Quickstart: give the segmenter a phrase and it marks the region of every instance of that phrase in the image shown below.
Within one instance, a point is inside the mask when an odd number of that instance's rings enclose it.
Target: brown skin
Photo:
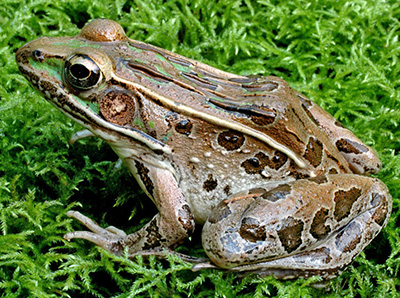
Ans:
[[[96,135],[108,142],[128,167],[150,199],[156,204],[159,213],[138,232],[128,235],[114,228],[102,229],[77,211],[67,213],[93,231],[69,232],[65,239],[83,238],[119,255],[126,246],[131,254],[160,247],[174,248],[193,232],[196,223],[203,224],[203,245],[212,262],[218,266],[238,271],[258,271],[284,278],[319,274],[327,278],[334,276],[354,259],[387,222],[391,208],[391,197],[383,183],[376,179],[355,175],[379,172],[381,164],[374,150],[364,144],[331,116],[277,77],[245,77],[227,73],[198,62],[150,45],[128,39],[120,26],[111,20],[93,20],[75,37],[41,39],[28,43],[17,52],[17,61],[21,71],[45,97],[67,115],[91,131],[80,136]],[[196,268],[212,267],[204,264]]]

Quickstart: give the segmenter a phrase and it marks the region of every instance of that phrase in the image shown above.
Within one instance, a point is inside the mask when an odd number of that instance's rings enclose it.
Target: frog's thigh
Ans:
[[[302,94],[298,93],[297,96],[302,103],[303,107],[307,112],[315,121],[314,121],[329,137],[347,161],[353,172],[359,174],[378,173],[382,165],[374,149],[366,145],[348,129],[346,128],[331,115],[320,107],[315,103],[309,100]]]
[[[217,265],[224,268],[231,268],[248,265],[250,271],[252,267],[258,269],[278,268],[276,273],[285,269],[294,270],[308,270],[312,272],[321,272],[321,270],[337,270],[350,263],[379,232],[386,223],[391,209],[391,198],[385,185],[377,179],[350,174],[330,175],[295,181],[281,185],[255,198],[248,197],[226,200],[220,203],[213,212],[204,227],[202,236],[204,249],[211,260]]]

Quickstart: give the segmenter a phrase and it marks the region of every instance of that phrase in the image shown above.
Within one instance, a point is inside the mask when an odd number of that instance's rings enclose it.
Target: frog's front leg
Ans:
[[[107,250],[116,254],[121,254],[125,247],[129,247],[129,254],[133,254],[138,251],[145,250],[157,247],[174,247],[180,243],[192,233],[195,225],[193,216],[190,208],[178,187],[177,182],[174,177],[169,171],[145,165],[137,161],[136,166],[138,180],[152,198],[156,205],[159,212],[153,219],[142,228],[134,233],[127,235],[121,231],[113,227],[104,229],[100,227],[92,221],[78,212],[74,211],[70,211],[67,215],[78,220],[92,231],[76,231],[67,233],[63,238],[70,240],[75,238],[86,239],[102,247]]]
[[[281,278],[292,278],[301,276],[320,275],[327,277],[332,277],[350,263],[370,242],[378,234],[389,218],[392,202],[386,186],[378,179],[350,174],[321,176],[309,179],[299,180],[280,185],[258,196],[250,195],[226,199],[217,206],[205,224],[202,235],[204,249],[213,263],[220,267],[236,271],[257,271],[275,275]]]

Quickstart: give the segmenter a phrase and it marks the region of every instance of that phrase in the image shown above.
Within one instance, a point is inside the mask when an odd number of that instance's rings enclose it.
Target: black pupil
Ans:
[[[90,72],[88,69],[88,68],[81,64],[75,64],[70,67],[70,72],[75,78],[79,79],[83,79],[88,77],[90,73]]]
[[[44,58],[42,52],[39,50],[34,50],[33,53],[34,57],[39,60],[42,61]]]

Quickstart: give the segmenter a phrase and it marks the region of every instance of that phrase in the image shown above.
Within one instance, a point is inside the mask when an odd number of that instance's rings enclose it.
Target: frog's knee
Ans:
[[[232,217],[236,217],[231,212],[228,206],[225,208],[216,208],[203,227],[202,234],[202,244],[205,252],[211,261],[216,265],[222,268],[230,268],[235,266],[230,265],[240,260],[240,248],[241,246],[239,242],[237,230],[237,225]]]
[[[232,229],[228,227],[224,230],[223,229],[215,230],[207,226],[203,232],[202,239],[204,251],[212,262],[219,267],[227,269],[247,264],[255,263],[259,261],[260,256],[256,253],[258,244],[254,239],[248,240],[248,235],[241,235],[241,230],[234,228]]]
[[[283,253],[280,248],[279,243],[279,237],[272,231],[270,226],[266,226],[254,218],[249,217],[245,217],[240,220],[234,214],[231,219],[228,215],[223,219],[219,216],[220,222],[212,222],[208,221],[203,228],[202,239],[203,247],[207,255],[214,264],[222,268],[227,269],[243,265],[258,263],[261,259],[272,258]]]

